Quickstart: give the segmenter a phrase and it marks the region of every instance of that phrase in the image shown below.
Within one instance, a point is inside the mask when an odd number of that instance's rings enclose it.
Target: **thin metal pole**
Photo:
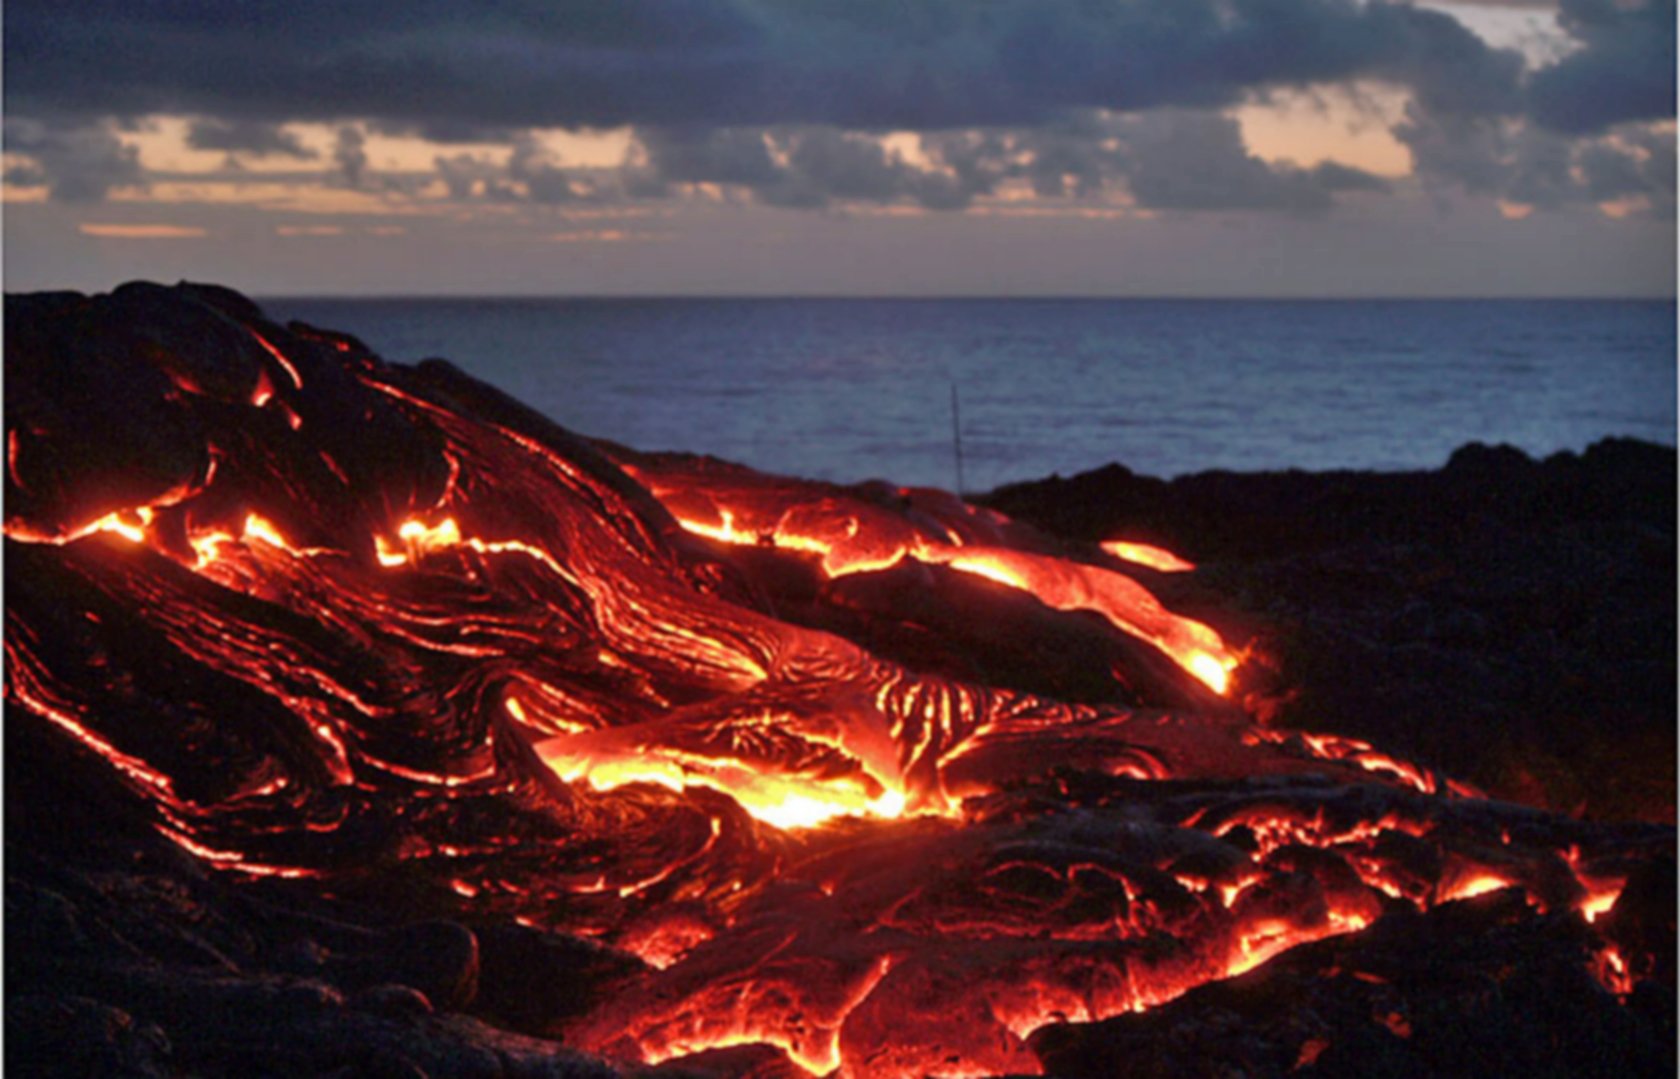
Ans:
[[[961,497],[965,489],[960,424],[960,411],[958,390],[954,379],[950,384],[953,444],[956,476],[956,494]]]

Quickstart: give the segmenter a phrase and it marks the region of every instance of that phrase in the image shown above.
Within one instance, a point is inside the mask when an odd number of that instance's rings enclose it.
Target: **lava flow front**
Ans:
[[[1577,965],[1623,996],[1661,964],[1603,928],[1639,867],[1671,856],[1673,829],[1595,825],[1488,800],[1433,770],[1354,741],[1258,727],[1228,697],[1241,655],[1206,624],[1171,612],[1132,574],[1187,571],[1189,563],[1147,545],[1069,546],[940,492],[785,480],[707,459],[647,454],[579,438],[445,364],[388,365],[346,336],[269,323],[249,301],[217,289],[129,286],[108,297],[45,296],[7,304],[6,695],[8,728],[29,728],[46,759],[95,762],[138,820],[226,879],[303,898],[352,896],[381,910],[593,940],[625,961],[582,1005],[530,1025],[623,1066],[754,1044],[815,1075],[902,1076],[1041,1072],[1042,1030],[1150,1010],[1308,943],[1402,921],[1481,893],[1514,889],[1525,919],[1572,919],[1591,938]],[[1325,1051],[1302,1033],[1302,1060]]]

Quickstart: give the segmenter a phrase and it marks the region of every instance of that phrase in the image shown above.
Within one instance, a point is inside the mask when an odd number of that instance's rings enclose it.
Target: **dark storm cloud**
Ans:
[[[333,153],[333,159],[346,185],[352,188],[361,188],[369,160],[365,150],[365,135],[358,127],[346,125],[339,128],[336,135]]]
[[[126,0],[15,0],[7,8],[5,85],[13,113],[76,112],[91,116],[169,112],[261,121],[358,119],[465,140],[481,132],[536,126],[730,127],[807,124],[874,130],[1034,125],[1070,109],[1229,105],[1252,88],[1373,76],[1405,82],[1439,112],[1505,108],[1519,93],[1517,55],[1491,49],[1448,16],[1396,4],[1350,0],[1118,0],[1091,4],[957,0],[820,2],[816,0],[636,0],[616,4],[515,2],[374,4],[293,0],[287,4],[133,3]]]
[[[574,173],[551,159],[540,143],[529,134],[516,138],[505,172],[508,179],[523,185],[526,200],[540,204],[551,205],[575,201],[579,197],[578,186],[574,181]],[[498,198],[508,199],[516,197],[512,189],[504,184],[492,189]]]
[[[1642,124],[1675,115],[1675,0],[1562,0],[1557,21],[1580,46],[1557,62],[1531,73],[1524,85],[1523,124],[1499,112],[1456,112],[1430,107],[1421,95],[1407,106],[1404,118],[1392,132],[1410,150],[1418,177],[1540,208],[1637,198],[1653,217],[1672,218],[1675,205],[1674,137]]]
[[[1437,118],[1414,108],[1394,132],[1412,153],[1416,173],[1427,183],[1441,183],[1543,209],[1640,197],[1646,201],[1648,214],[1660,218],[1672,218],[1675,204],[1675,139],[1673,133],[1627,123],[1596,137],[1567,136],[1535,126],[1487,118]]]
[[[45,169],[37,163],[25,161],[5,167],[3,175],[4,182],[9,185],[27,188],[47,186],[50,179]]]
[[[1182,115],[1149,112],[1129,123],[1127,180],[1138,202],[1147,207],[1173,209],[1271,208],[1310,210],[1327,208],[1329,196],[1297,175],[1281,175],[1245,151],[1236,121],[1218,114]]]
[[[756,187],[778,182],[782,171],[772,159],[766,137],[762,131],[730,128],[712,129],[681,128],[677,129],[649,128],[640,133],[640,142],[647,155],[646,177],[656,181],[660,189],[671,183],[705,183],[738,184]]]
[[[896,199],[904,189],[911,170],[876,140],[831,129],[817,129],[803,134],[794,143],[789,154],[789,173],[794,182],[793,205],[800,205],[802,196],[798,192],[808,190],[822,199],[830,198],[884,203]]]
[[[1438,117],[1412,103],[1407,105],[1404,118],[1392,128],[1392,134],[1410,150],[1415,173],[1427,179],[1447,180],[1477,194],[1497,194],[1506,180],[1509,139],[1503,125],[1473,117]]]
[[[440,155],[434,158],[434,166],[438,176],[444,183],[452,200],[465,201],[488,190],[501,172],[494,162],[486,158],[467,153],[450,155]]]
[[[1674,115],[1676,90],[1676,0],[1643,0],[1635,5],[1609,0],[1562,0],[1559,24],[1584,47],[1534,74],[1528,87],[1533,115],[1541,124],[1558,131],[1577,133],[1598,131],[1620,121],[1657,119]]]
[[[1124,153],[1120,155],[1118,171],[1138,204],[1146,208],[1176,210],[1258,209],[1311,213],[1329,209],[1335,191],[1382,190],[1382,180],[1359,169],[1327,163],[1310,170],[1266,163],[1246,150],[1238,123],[1224,114],[1165,110],[1126,118],[1119,127]]]
[[[1332,161],[1324,161],[1307,172],[1314,184],[1329,192],[1350,191],[1363,191],[1372,192],[1389,190],[1389,184],[1381,177],[1361,169],[1348,166]]]
[[[1651,215],[1672,221],[1676,214],[1676,134],[1672,131],[1659,131],[1646,128],[1631,128],[1613,140],[1590,143],[1577,161],[1588,196],[1593,202],[1641,196],[1649,202]]]
[[[1513,135],[1509,122],[1530,115],[1559,135],[1596,135],[1620,121],[1673,115],[1675,0],[1563,0],[1559,23],[1581,48],[1533,74],[1515,51],[1494,49],[1448,14],[1385,0],[916,0],[634,0],[556,4],[540,0],[218,3],[207,0],[14,0],[6,9],[5,82],[13,181],[47,185],[56,200],[93,200],[144,179],[136,154],[116,141],[110,125],[157,112],[195,116],[189,143],[232,153],[310,155],[280,124],[324,120],[338,128],[330,159],[342,184],[385,191],[364,149],[367,133],[413,133],[444,142],[492,142],[513,150],[503,168],[469,155],[438,156],[435,177],[453,197],[549,203],[669,195],[678,185],[715,184],[777,206],[820,207],[843,201],[961,209],[1007,180],[1026,181],[1041,198],[1088,198],[1122,186],[1143,206],[1165,209],[1324,210],[1339,193],[1381,190],[1381,179],[1331,163],[1307,170],[1269,164],[1247,153],[1236,125],[1217,111],[1273,88],[1378,79],[1410,88],[1407,118],[1396,130],[1425,178],[1548,205],[1627,185],[1629,167],[1662,194],[1647,153],[1609,144],[1588,163],[1546,137]],[[530,128],[634,125],[642,156],[607,178],[546,157]],[[919,131],[927,163],[906,161],[866,132]]]
[[[1002,158],[1009,143],[1003,133],[995,131],[928,132],[921,136],[921,149],[949,175],[952,186],[951,194],[965,202],[973,198],[991,194],[997,184],[1007,173],[1007,167]]]
[[[1651,189],[1651,185],[1639,162],[1633,156],[1596,143],[1581,154],[1580,163],[1583,179],[1590,197],[1596,201],[1607,201],[1644,193]]]
[[[306,147],[293,135],[274,124],[249,121],[230,122],[213,119],[201,119],[193,122],[188,132],[186,140],[188,145],[197,149],[293,157],[303,159],[312,159],[317,156],[316,152]]]
[[[1308,170],[1268,163],[1247,152],[1237,120],[1216,111],[1169,108],[1134,114],[1073,113],[1043,128],[932,133],[921,137],[919,159],[911,162],[879,139],[830,127],[641,132],[641,158],[620,171],[620,190],[635,197],[664,197],[678,184],[707,183],[739,188],[765,204],[790,208],[821,208],[837,203],[911,204],[934,210],[962,209],[1008,180],[1028,180],[1041,198],[1096,198],[1111,190],[1125,190],[1143,208],[1175,210],[1251,209],[1314,212],[1329,209],[1337,192],[1386,190],[1382,178],[1341,164],[1325,163]]]
[[[765,204],[790,208],[820,208],[838,200],[885,204],[907,200],[943,210],[965,207],[974,195],[958,178],[911,166],[875,138],[824,126],[796,128],[642,129],[638,137],[643,159],[624,168],[621,177],[623,191],[636,197],[663,197],[676,185],[704,183],[742,188]]]
[[[5,151],[30,159],[6,170],[6,182],[22,186],[47,186],[50,198],[57,202],[82,203],[102,201],[113,188],[141,185],[145,180],[136,148],[124,145],[108,127],[97,125],[44,124],[25,118],[9,118],[6,124]]]

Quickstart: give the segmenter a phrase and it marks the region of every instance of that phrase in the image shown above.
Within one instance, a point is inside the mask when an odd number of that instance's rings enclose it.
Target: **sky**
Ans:
[[[105,290],[128,279],[217,281],[254,295],[588,295],[1674,296],[1675,280],[1675,0],[844,0],[405,1],[9,0],[4,9],[4,288]]]

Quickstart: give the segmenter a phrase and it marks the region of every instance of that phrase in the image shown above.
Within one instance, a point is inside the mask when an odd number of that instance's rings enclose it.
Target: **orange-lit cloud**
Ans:
[[[1277,91],[1262,101],[1246,104],[1234,110],[1247,148],[1256,156],[1271,162],[1285,161],[1307,168],[1329,160],[1385,177],[1401,177],[1412,170],[1411,152],[1391,134],[1391,127],[1404,115],[1405,95],[1396,89],[1372,84],[1354,86],[1347,92]]]
[[[605,244],[656,241],[667,238],[660,234],[645,232],[636,232],[617,229],[599,229],[555,232],[545,235],[542,239],[552,243],[601,243]]]
[[[223,180],[192,182],[170,180],[153,182],[144,190],[114,193],[109,200],[114,203],[135,204],[151,203],[177,205],[203,204],[242,205],[273,212],[330,215],[399,215],[425,212],[412,199],[387,197],[381,193],[335,187],[314,179],[300,179],[289,183],[254,179],[247,181],[232,182]]]
[[[1154,213],[1128,205],[1015,205],[1001,203],[976,205],[967,212],[976,217],[1017,218],[1061,218],[1087,220],[1117,220],[1126,218],[1153,217]]]
[[[201,238],[209,235],[203,227],[160,224],[135,224],[89,223],[78,223],[78,231],[84,235],[105,238],[134,239],[184,239]]]
[[[353,234],[358,235],[380,237],[389,237],[407,235],[408,229],[403,225],[367,225],[357,228],[334,224],[312,224],[306,225],[290,224],[275,226],[273,231],[277,236],[289,238],[334,238]]]

